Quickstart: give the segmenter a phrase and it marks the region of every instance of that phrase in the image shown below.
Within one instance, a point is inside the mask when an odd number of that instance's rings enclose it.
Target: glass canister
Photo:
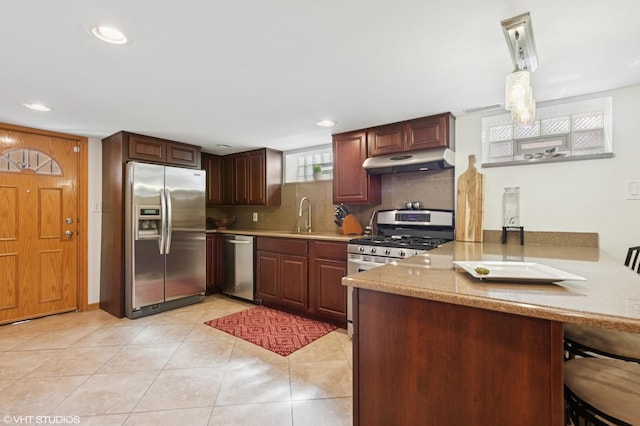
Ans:
[[[520,226],[520,209],[519,202],[520,204],[519,195],[520,197],[519,187],[505,187],[503,197],[503,226],[508,227],[516,227]]]

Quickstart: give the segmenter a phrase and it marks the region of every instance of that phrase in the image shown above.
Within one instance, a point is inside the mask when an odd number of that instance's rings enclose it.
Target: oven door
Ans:
[[[368,270],[385,265],[382,263],[374,262],[361,259],[361,256],[357,255],[349,258],[347,265],[347,273],[349,275]],[[348,285],[347,290],[347,326],[348,336],[352,338],[353,332],[353,287]]]

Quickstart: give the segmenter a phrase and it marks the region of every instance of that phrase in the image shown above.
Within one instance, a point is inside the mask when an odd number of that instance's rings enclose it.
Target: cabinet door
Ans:
[[[302,256],[280,255],[281,277],[281,283],[282,287],[281,292],[280,302],[285,305],[301,310],[307,311],[308,288],[307,281],[308,266],[307,258]]]
[[[313,269],[313,288],[309,291],[313,291],[313,312],[339,320],[346,321],[347,297],[346,287],[343,286],[341,282],[342,278],[347,275],[347,265],[345,261],[322,259],[315,259]]]
[[[280,275],[279,260],[279,255],[273,253],[258,251],[256,254],[256,298],[259,299],[270,302],[277,302],[280,297],[279,287],[278,284]]]
[[[139,135],[130,134],[128,137],[128,157],[131,159],[136,159],[155,162],[165,162],[167,158],[166,147],[166,142],[158,139]]]
[[[394,124],[378,127],[367,131],[367,146],[369,156],[374,156],[401,152],[404,150],[405,130],[404,124]]]
[[[216,263],[217,250],[216,249],[216,238],[215,234],[208,234],[206,238],[206,294],[211,294],[216,292],[216,281],[215,276],[217,272]]]
[[[432,148],[449,147],[448,124],[447,115],[439,115],[410,121],[407,125],[407,133],[406,150],[411,151]]]
[[[263,205],[267,203],[266,196],[266,184],[265,180],[266,174],[266,158],[264,150],[249,152],[248,159],[249,168],[248,166],[248,204],[261,204]]]
[[[381,196],[380,181],[380,175],[371,176],[367,174],[366,170],[362,168],[362,162],[367,158],[366,131],[333,135],[333,142],[334,173],[333,182],[333,203],[372,204],[379,204]]]
[[[232,156],[224,156],[221,160],[221,204],[227,205],[232,204],[233,198],[233,186],[234,180],[233,165],[234,161]]]
[[[222,204],[222,160],[220,156],[209,154],[202,154],[202,166],[206,173],[206,204]]]
[[[167,157],[166,162],[169,164],[191,167],[200,167],[200,148],[196,146],[168,141],[167,144]]]
[[[233,192],[232,201],[233,204],[248,204],[249,197],[248,166],[249,168],[248,159],[248,155],[244,154],[233,155],[233,183],[232,188]]]

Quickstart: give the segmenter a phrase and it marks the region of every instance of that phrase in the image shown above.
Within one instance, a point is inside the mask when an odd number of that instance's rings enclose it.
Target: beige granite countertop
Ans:
[[[206,233],[219,233],[226,234],[247,235],[273,237],[288,238],[294,238],[312,240],[325,240],[347,242],[357,236],[352,235],[344,235],[328,232],[297,232],[273,230],[259,230],[237,229],[226,229],[222,230],[216,229],[207,229]]]
[[[451,242],[427,253],[348,276],[343,278],[343,284],[365,289],[504,312],[557,321],[610,328],[633,332],[640,332],[640,275],[632,271],[597,248],[565,247],[546,245],[515,245],[511,244]],[[555,283],[526,283],[479,280],[453,264],[453,260],[466,261],[480,260],[489,261],[525,261],[543,264],[584,277],[586,281],[563,281]]]

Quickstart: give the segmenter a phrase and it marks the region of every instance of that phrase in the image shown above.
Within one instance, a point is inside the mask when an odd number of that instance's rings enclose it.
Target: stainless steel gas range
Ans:
[[[347,247],[348,257],[348,274],[364,271],[426,252],[454,239],[454,212],[449,210],[423,209],[399,210],[381,210],[376,213],[377,234],[351,239]],[[352,293],[353,289],[349,286],[347,305],[348,332],[350,337],[353,331],[352,316]]]

